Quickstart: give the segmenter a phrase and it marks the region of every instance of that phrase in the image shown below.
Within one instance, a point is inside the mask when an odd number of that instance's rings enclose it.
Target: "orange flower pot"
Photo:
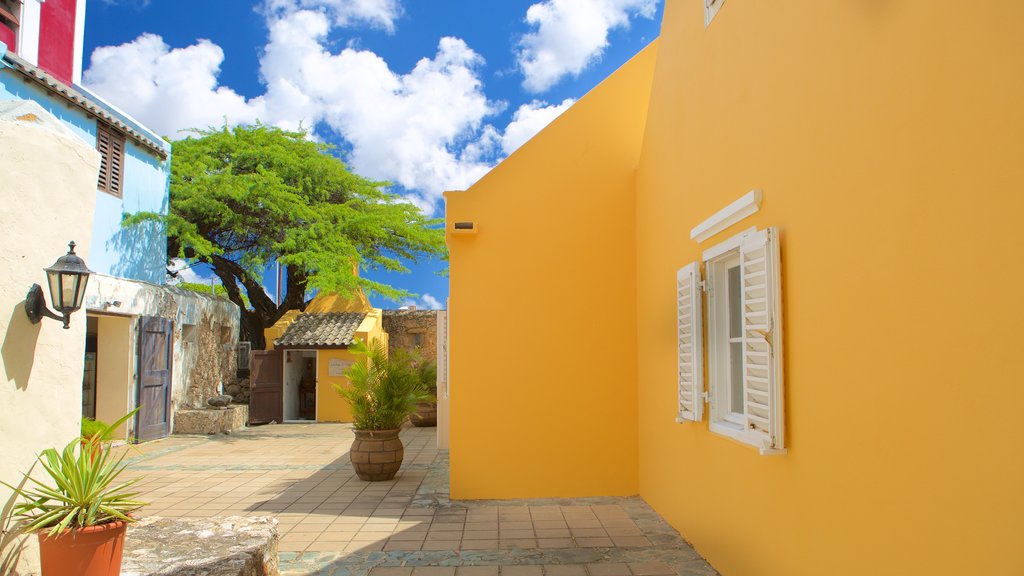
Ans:
[[[127,523],[122,520],[111,523],[84,528],[65,530],[51,537],[45,529],[39,532],[41,571],[43,576],[118,576],[121,567]]]

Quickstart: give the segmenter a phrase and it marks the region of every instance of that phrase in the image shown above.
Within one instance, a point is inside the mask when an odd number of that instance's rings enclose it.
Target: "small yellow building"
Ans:
[[[1024,196],[1013,187],[1024,180],[1024,3],[1002,0],[968,4],[949,0],[752,2],[747,0],[667,1],[660,37],[467,191],[446,193],[450,276],[451,493],[457,499],[639,495],[669,521],[724,576],[1024,574],[1024,429],[1013,417],[1024,396],[1017,370],[1024,313],[1014,292],[1024,280],[1018,256]],[[531,319],[496,319],[494,301]]]
[[[387,346],[388,336],[383,327],[382,309],[373,308],[360,289],[352,298],[343,298],[336,294],[325,294],[316,296],[303,311],[289,311],[273,326],[265,330],[268,351],[254,353],[251,378],[250,422],[255,423],[301,421],[334,422],[352,422],[351,408],[335,391],[334,386],[349,384],[344,375],[349,365],[361,359],[347,349],[356,339],[368,342],[379,339]]]

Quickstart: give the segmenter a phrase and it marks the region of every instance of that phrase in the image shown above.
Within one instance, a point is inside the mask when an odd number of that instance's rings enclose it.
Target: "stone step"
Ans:
[[[270,517],[234,517],[178,518],[147,517],[130,526],[127,532],[121,576],[276,576],[280,575],[278,549],[279,537],[277,520]]]

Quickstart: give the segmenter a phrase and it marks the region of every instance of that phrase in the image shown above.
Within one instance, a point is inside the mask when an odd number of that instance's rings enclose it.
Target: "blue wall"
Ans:
[[[163,225],[149,224],[128,228],[121,227],[122,215],[145,211],[167,214],[169,207],[169,187],[170,159],[163,161],[130,139],[126,139],[125,162],[123,177],[123,198],[117,198],[98,189],[92,246],[86,258],[87,264],[94,272],[162,285],[166,278],[166,235]],[[96,121],[76,106],[69,107],[64,99],[50,95],[35,83],[26,83],[20,73],[0,67],[0,100],[33,100],[68,126],[76,134],[91,146],[96,146]]]

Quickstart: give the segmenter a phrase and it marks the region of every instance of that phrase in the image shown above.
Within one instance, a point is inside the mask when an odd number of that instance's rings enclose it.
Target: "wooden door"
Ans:
[[[250,393],[249,420],[250,424],[264,424],[273,421],[279,423],[283,422],[283,353],[279,350],[271,351],[252,351],[250,358]]]
[[[140,408],[136,422],[136,440],[145,441],[166,437],[170,431],[170,418],[173,328],[173,320],[156,317],[143,317],[140,321],[139,337],[138,404]]]

